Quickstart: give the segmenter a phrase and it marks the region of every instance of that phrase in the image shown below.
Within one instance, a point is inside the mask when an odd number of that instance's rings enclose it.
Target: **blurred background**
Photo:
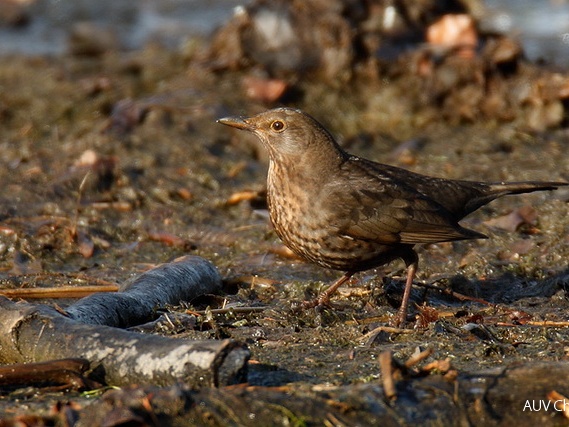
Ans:
[[[55,55],[65,53],[69,48],[70,40],[87,36],[103,37],[107,43],[115,44],[126,50],[138,49],[150,43],[159,43],[168,48],[178,48],[193,37],[206,37],[233,15],[238,7],[252,2],[245,0],[11,0],[0,0],[0,55],[19,53],[32,55],[41,54]],[[479,26],[484,30],[510,35],[521,41],[527,58],[533,61],[541,61],[563,67],[569,66],[569,0],[486,0],[478,15]]]

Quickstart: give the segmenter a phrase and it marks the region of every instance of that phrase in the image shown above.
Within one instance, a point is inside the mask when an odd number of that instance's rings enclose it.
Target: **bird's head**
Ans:
[[[297,109],[287,108],[279,108],[269,110],[248,118],[229,117],[220,119],[217,122],[240,129],[250,131],[258,137],[269,152],[270,159],[277,162],[284,161],[290,162],[296,159],[309,157],[314,161],[327,156],[335,158],[343,157],[343,153],[327,130],[309,115]]]

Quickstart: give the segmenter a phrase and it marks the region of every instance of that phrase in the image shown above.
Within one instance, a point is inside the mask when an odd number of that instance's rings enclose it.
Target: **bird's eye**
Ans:
[[[270,126],[273,131],[279,132],[283,131],[285,127],[285,125],[282,121],[278,120],[276,120],[272,122]]]

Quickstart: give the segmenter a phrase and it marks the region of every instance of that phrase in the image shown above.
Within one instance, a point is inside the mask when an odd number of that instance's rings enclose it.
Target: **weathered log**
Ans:
[[[155,309],[170,304],[177,304],[181,301],[190,301],[198,296],[209,293],[217,293],[221,288],[221,278],[217,270],[209,261],[197,256],[183,256],[170,263],[165,263],[143,273],[128,284],[121,287],[121,292],[115,294],[97,293],[84,298],[66,309],[69,317],[82,323],[112,326],[123,328],[148,322],[155,317]]]
[[[184,257],[169,264],[165,264],[143,274],[125,289],[126,298],[122,293],[94,295],[87,297],[67,309],[65,314],[49,306],[13,302],[4,297],[0,297],[0,363],[27,363],[74,357],[84,358],[90,361],[94,379],[113,385],[142,384],[169,385],[179,381],[196,386],[217,386],[237,383],[246,380],[246,371],[249,351],[245,345],[231,340],[213,341],[190,341],[142,334],[102,325],[104,321],[114,326],[132,325],[152,317],[157,307],[194,298],[200,294],[216,292],[220,287],[221,280],[217,271],[209,262],[197,257]]]

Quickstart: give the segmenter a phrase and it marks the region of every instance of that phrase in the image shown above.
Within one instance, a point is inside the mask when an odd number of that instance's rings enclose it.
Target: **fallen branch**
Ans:
[[[90,360],[93,379],[112,385],[144,384],[167,385],[182,381],[193,386],[214,386],[232,384],[245,380],[249,351],[245,345],[231,340],[191,341],[142,334],[104,325],[123,326],[133,325],[153,317],[156,308],[168,304],[176,304],[183,300],[190,300],[201,294],[217,292],[221,287],[221,279],[215,267],[202,258],[187,256],[144,273],[118,294],[94,294],[79,301],[68,308],[65,314],[49,306],[14,302],[0,296],[0,363],[26,363],[78,357]]]
[[[97,293],[82,299],[66,309],[67,316],[82,323],[105,325],[124,328],[148,322],[154,318],[156,308],[168,305],[177,305],[181,301],[190,301],[201,295],[220,292],[222,286],[221,279],[217,270],[211,263],[201,257],[191,256],[184,256],[170,263],[165,263],[143,273],[131,282],[121,287],[121,292],[115,294]]]

